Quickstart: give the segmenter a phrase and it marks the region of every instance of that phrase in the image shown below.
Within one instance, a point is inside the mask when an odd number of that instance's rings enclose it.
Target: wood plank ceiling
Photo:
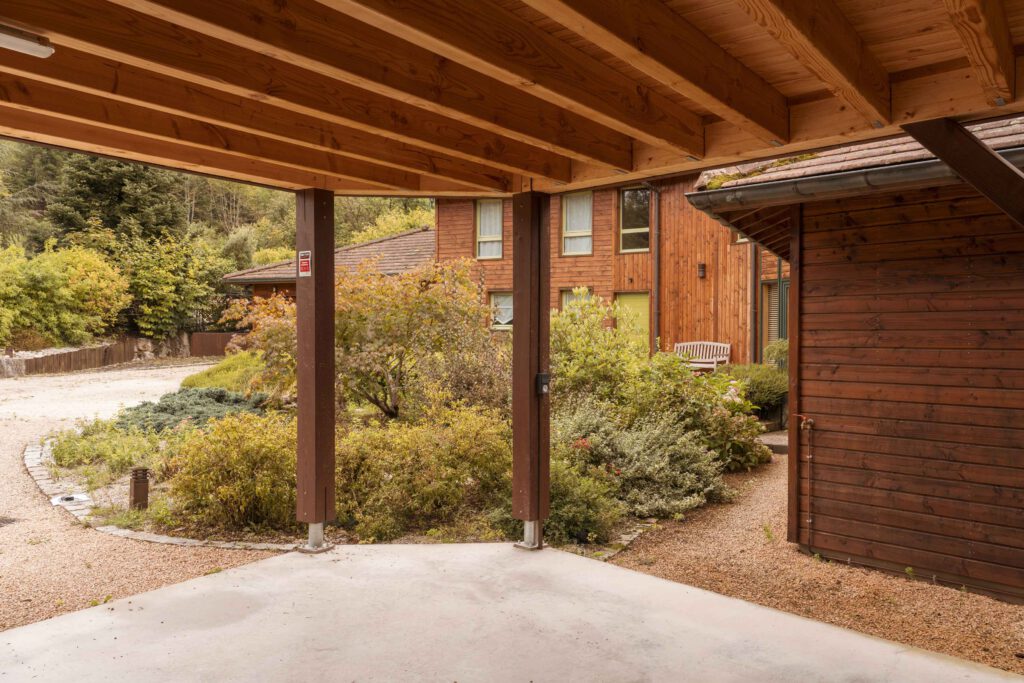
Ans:
[[[0,135],[287,188],[319,187],[345,194],[448,195],[504,194],[527,188],[556,192],[662,176],[899,133],[901,124],[940,117],[982,118],[1024,111],[1015,72],[1021,63],[1015,44],[1024,45],[1024,0],[473,0],[3,0],[0,23],[47,37],[56,49],[47,60],[0,48]]]

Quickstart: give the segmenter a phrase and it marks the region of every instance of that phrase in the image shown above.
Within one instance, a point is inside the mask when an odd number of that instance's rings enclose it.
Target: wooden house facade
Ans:
[[[759,359],[762,345],[787,334],[784,326],[778,326],[779,314],[786,306],[777,294],[780,283],[788,283],[788,265],[778,257],[723,226],[689,204],[684,195],[694,187],[697,176],[685,176],[651,184],[599,189],[552,196],[548,217],[550,228],[550,275],[548,301],[551,309],[559,309],[576,288],[583,288],[607,301],[616,301],[631,310],[647,334],[653,349],[671,350],[676,342],[711,341],[731,344],[731,362],[745,363]],[[512,296],[513,225],[511,200],[442,198],[437,203],[436,230],[438,260],[472,259],[483,293],[500,312]],[[623,205],[632,202],[634,216],[623,217]],[[506,317],[495,321],[499,327],[510,322]]]
[[[777,245],[793,266],[789,305],[791,382],[789,538],[811,553],[1024,600],[1024,236],[1020,219],[964,181],[971,169],[958,167],[959,176],[909,138],[826,154],[781,178],[770,173],[748,183],[692,195],[694,202],[741,230]],[[1015,119],[975,127],[977,139],[1003,148],[1002,160],[1024,163],[1024,120]],[[997,165],[979,177],[986,191],[1000,184]],[[829,165],[840,153],[847,156],[840,169]]]

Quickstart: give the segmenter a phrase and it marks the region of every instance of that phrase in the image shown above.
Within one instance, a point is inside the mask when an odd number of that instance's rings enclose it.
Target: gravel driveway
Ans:
[[[120,406],[151,400],[177,388],[182,378],[200,369],[195,365],[177,366],[139,366],[66,375],[0,379],[0,630],[37,621],[108,599],[127,596],[269,556],[262,552],[167,546],[109,536],[77,524],[65,511],[52,507],[23,468],[22,449],[54,429],[71,426],[76,418],[111,417]]]

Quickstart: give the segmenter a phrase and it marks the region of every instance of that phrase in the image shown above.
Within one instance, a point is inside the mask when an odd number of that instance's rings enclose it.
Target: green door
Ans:
[[[629,312],[638,335],[642,337],[645,342],[649,342],[650,330],[650,312],[649,293],[643,292],[641,293],[620,293],[615,296],[616,300],[622,308]]]

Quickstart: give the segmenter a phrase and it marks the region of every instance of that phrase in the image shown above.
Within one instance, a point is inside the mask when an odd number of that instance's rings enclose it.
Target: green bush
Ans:
[[[248,397],[238,393],[216,388],[186,388],[163,396],[156,402],[145,402],[136,406],[122,410],[115,423],[118,428],[125,430],[147,430],[159,433],[183,424],[202,428],[208,421],[234,413],[244,412],[256,414],[262,412],[261,405],[267,398],[259,394]]]
[[[642,517],[665,517],[678,516],[705,503],[728,499],[729,492],[721,477],[723,464],[705,444],[700,432],[690,431],[677,415],[663,411],[649,414],[626,426],[617,425],[613,411],[594,402],[588,401],[558,412],[553,423],[554,438],[558,443],[569,445],[571,458],[580,466],[601,468],[615,475],[619,482],[618,496],[631,514]]]
[[[80,424],[79,428],[60,432],[55,437],[52,449],[54,461],[59,467],[74,468],[86,465],[103,464],[115,478],[125,473],[133,466],[144,464],[152,454],[158,450],[160,438],[153,432],[137,428],[120,429],[111,420],[96,420]]]
[[[0,344],[7,344],[11,339],[39,337],[49,344],[84,344],[109,330],[129,301],[126,279],[100,253],[82,247],[54,250],[51,242],[43,252],[29,260],[19,248],[12,247],[0,252],[0,326]]]
[[[763,353],[765,361],[774,365],[782,370],[786,370],[788,366],[789,348],[789,343],[788,339],[779,339],[765,346]]]
[[[455,522],[462,517],[498,508],[510,490],[511,458],[510,431],[507,423],[490,411],[475,409],[451,409],[431,416],[428,420],[413,424],[395,421],[351,431],[339,440],[337,452],[337,506],[339,519],[365,541],[388,541],[408,531],[420,531]]]
[[[295,529],[296,479],[296,421],[277,414],[260,415],[239,413],[211,421],[205,430],[191,432],[176,449],[172,464],[175,472],[171,480],[172,512],[185,520],[211,527],[243,529],[252,528]]]
[[[739,380],[743,383],[745,390],[745,398],[756,407],[762,410],[770,410],[779,406],[788,391],[788,373],[773,365],[761,364],[750,364],[748,365],[731,365],[723,366],[717,372]]]
[[[185,378],[180,385],[184,388],[218,388],[242,394],[247,393],[254,378],[266,367],[257,354],[251,351],[242,351],[228,356],[213,366]]]

